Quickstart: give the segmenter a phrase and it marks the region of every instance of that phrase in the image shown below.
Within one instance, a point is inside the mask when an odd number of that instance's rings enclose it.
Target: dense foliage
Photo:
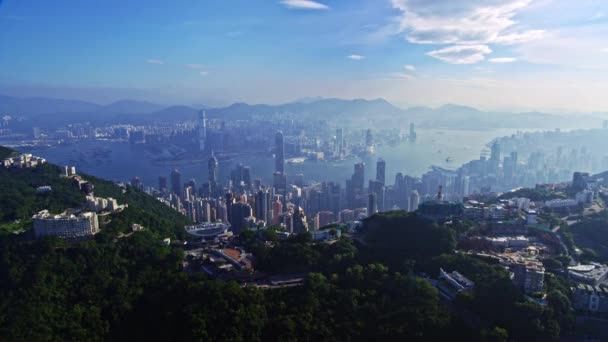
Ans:
[[[582,251],[581,258],[585,261],[589,260],[593,261],[608,262],[608,211],[605,210],[599,213],[585,217],[583,220],[569,227],[565,227],[563,234],[566,236],[565,243],[578,246]]]
[[[529,198],[532,201],[546,201],[556,199],[563,199],[567,197],[565,194],[560,194],[541,188],[522,188],[517,190],[510,192],[505,193],[498,197],[499,200],[505,199],[509,199],[517,197]]]
[[[10,222],[16,220],[29,219],[34,214],[43,209],[47,209],[53,212],[60,212],[69,207],[79,207],[84,201],[85,196],[75,187],[70,179],[59,177],[60,170],[57,166],[47,164],[33,169],[7,169],[0,166],[0,222]],[[36,194],[36,188],[44,185],[53,187],[50,192],[41,194]]]
[[[265,290],[212,279],[200,274],[187,274],[181,270],[183,250],[160,243],[164,237],[180,238],[186,219],[161,203],[133,188],[122,189],[109,182],[86,176],[94,184],[96,196],[113,197],[130,206],[123,212],[111,215],[109,224],[91,241],[71,243],[55,239],[32,241],[23,236],[0,236],[0,339],[12,341],[115,340],[296,341],[439,340],[503,341],[507,339],[526,340],[555,340],[559,334],[559,324],[569,318],[560,284],[554,282],[547,308],[525,301],[502,268],[482,260],[454,254],[456,231],[463,228],[435,224],[403,212],[379,213],[364,223],[362,238],[354,242],[345,237],[333,243],[312,243],[308,233],[280,241],[274,227],[263,231],[246,231],[239,237],[243,245],[255,255],[257,268],[270,274],[307,273],[304,286]],[[40,208],[54,203],[58,211],[79,204],[83,197],[59,177],[56,167],[50,165],[36,170],[11,170],[0,174],[0,181],[31,204],[11,203],[4,220],[27,217]],[[475,292],[458,299],[463,312],[446,304],[427,280],[415,275],[424,272],[434,276],[439,267],[458,270],[478,283]],[[40,182],[57,182],[57,198],[44,200],[28,191]],[[128,234],[131,223],[144,224],[144,231]]]

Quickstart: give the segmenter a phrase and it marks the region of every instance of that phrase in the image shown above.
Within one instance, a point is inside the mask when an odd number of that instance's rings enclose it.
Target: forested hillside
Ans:
[[[245,246],[254,253],[257,267],[265,273],[307,273],[303,286],[278,289],[244,287],[238,283],[210,279],[201,273],[185,273],[181,267],[184,254],[182,248],[161,244],[164,237],[180,238],[187,219],[146,194],[127,186],[124,190],[113,183],[83,175],[94,184],[96,196],[113,197],[129,208],[111,217],[111,222],[92,240],[75,243],[56,239],[32,240],[25,234],[5,234],[0,236],[0,340],[14,341],[115,340],[289,341],[446,340],[494,341],[535,339],[556,340],[563,314],[553,302],[546,308],[525,301],[513,286],[504,271],[481,260],[454,254],[456,224],[450,227],[427,222],[405,212],[391,212],[373,217],[365,222],[363,241],[355,242],[345,237],[332,244],[313,244],[307,234],[280,241],[270,232],[245,231],[240,238]],[[58,211],[79,205],[84,197],[66,179],[60,178],[58,166],[48,165],[34,169],[0,169],[2,222],[27,221],[33,212],[46,208]],[[438,267],[461,271],[479,284],[472,294],[459,299],[475,315],[482,317],[482,324],[472,325],[442,303],[436,289],[420,274],[437,272]],[[32,190],[41,185],[52,185],[54,191],[41,197]],[[125,236],[133,222],[144,225],[145,230]]]

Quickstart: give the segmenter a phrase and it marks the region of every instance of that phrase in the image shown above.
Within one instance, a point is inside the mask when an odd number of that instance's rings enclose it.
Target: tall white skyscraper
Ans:
[[[409,196],[408,211],[413,211],[417,210],[420,202],[420,196],[417,190],[413,190]]]
[[[207,137],[207,123],[206,112],[207,111],[203,110],[199,112],[198,125],[198,131],[199,147],[200,151],[205,151],[206,147]]]

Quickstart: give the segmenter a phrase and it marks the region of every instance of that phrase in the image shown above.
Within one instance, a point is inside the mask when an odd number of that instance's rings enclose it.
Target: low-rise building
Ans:
[[[545,270],[541,262],[524,261],[526,262],[519,262],[511,265],[510,267],[513,272],[513,281],[517,287],[521,289],[526,293],[542,292],[544,285],[544,276]]]
[[[48,210],[44,210],[33,216],[33,224],[34,234],[36,238],[40,238],[48,236],[54,236],[67,239],[78,238],[84,238],[89,237],[95,234],[99,231],[99,224],[96,212],[84,212],[77,215],[65,212],[61,214],[57,215],[50,214]]]
[[[341,230],[337,229],[332,230],[330,229],[324,229],[326,230],[312,231],[311,232],[312,240],[315,241],[325,241],[340,238],[341,234]],[[332,235],[332,231],[334,231],[336,235]]]
[[[34,156],[31,154],[21,154],[16,156],[2,159],[2,166],[6,168],[32,168],[36,167],[40,165],[46,164],[46,159],[39,157]]]
[[[214,223],[208,223],[206,222],[194,225],[189,225],[185,227],[186,232],[194,237],[206,239],[212,239],[222,234],[227,233],[230,228],[230,224],[219,221]]]
[[[41,186],[36,188],[36,193],[39,194],[47,193],[53,190],[51,186]]]
[[[580,265],[568,267],[568,272],[570,279],[593,286],[596,286],[604,282],[608,277],[608,266],[597,263],[591,263],[587,265]]]
[[[572,305],[576,310],[586,312],[591,312],[608,313],[608,289],[603,286],[593,286],[585,284],[579,284],[575,287],[572,287]]]

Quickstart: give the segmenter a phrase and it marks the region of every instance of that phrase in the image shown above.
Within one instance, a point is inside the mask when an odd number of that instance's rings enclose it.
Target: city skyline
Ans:
[[[7,0],[0,4],[0,44],[11,47],[0,56],[0,93],[11,95],[59,97],[107,102],[124,98],[172,103],[202,104],[220,106],[239,101],[254,103],[284,103],[298,98],[316,96],[346,98],[384,98],[402,107],[419,105],[438,106],[449,102],[489,109],[514,110],[534,109],[560,111],[602,111],[608,107],[605,99],[608,49],[608,5],[591,0],[574,3],[562,0],[452,1],[448,7],[436,1],[326,1],[286,0],[264,2],[236,1],[209,3],[189,1],[152,7],[143,2],[93,4],[64,1],[35,4]]]

